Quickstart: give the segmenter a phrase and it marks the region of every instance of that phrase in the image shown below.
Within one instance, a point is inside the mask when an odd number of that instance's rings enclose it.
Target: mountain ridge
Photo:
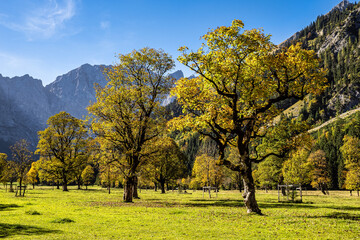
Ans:
[[[110,66],[100,65],[96,65],[84,64],[79,67],[57,77],[55,81],[44,86],[41,80],[34,78],[27,74],[20,77],[16,76],[12,78],[0,75],[0,152],[4,152],[9,154],[9,146],[23,138],[29,140],[34,151],[38,141],[37,132],[46,128],[47,119],[51,116],[61,111],[66,111],[75,117],[84,119],[87,114],[86,107],[92,102],[96,101],[96,95],[94,85],[98,84],[103,87],[106,85],[107,81],[103,73],[104,68]],[[178,70],[170,74],[177,79],[184,76],[182,71]]]

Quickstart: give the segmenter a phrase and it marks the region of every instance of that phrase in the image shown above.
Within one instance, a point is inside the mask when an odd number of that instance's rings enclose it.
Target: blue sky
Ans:
[[[243,21],[246,29],[263,28],[265,33],[272,35],[272,41],[277,44],[283,41],[315,20],[318,15],[325,14],[342,0],[304,0],[300,1],[290,0],[223,0],[219,1],[209,0],[81,0],[0,0],[0,74],[10,77],[28,74],[43,81],[44,86],[54,81],[56,77],[78,67],[84,63],[97,64],[111,64],[117,62],[116,55],[120,53],[124,54],[143,47],[162,48],[175,59],[179,55],[178,48],[185,45],[194,50],[200,46],[200,37],[210,29],[225,25],[230,25],[233,19],[239,19]],[[176,69],[183,70],[186,76],[192,74],[187,68],[176,62]]]

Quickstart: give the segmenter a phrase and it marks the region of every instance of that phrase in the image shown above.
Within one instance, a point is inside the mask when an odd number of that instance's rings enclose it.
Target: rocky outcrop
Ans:
[[[318,53],[323,53],[326,49],[330,49],[333,53],[337,53],[345,47],[348,43],[349,39],[353,39],[358,34],[358,30],[360,27],[360,8],[358,8],[351,12],[345,20],[342,25],[337,27],[329,34],[326,37],[318,51]]]
[[[339,10],[337,11],[342,11],[346,9],[351,3],[347,0],[344,0],[342,1],[337,5],[333,8],[332,9],[329,13],[326,14],[328,14],[334,11]]]

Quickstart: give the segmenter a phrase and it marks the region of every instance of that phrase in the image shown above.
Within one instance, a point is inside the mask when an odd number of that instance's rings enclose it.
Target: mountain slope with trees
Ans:
[[[307,120],[312,124],[325,121],[330,118],[359,106],[360,100],[360,77],[359,73],[360,69],[360,3],[356,4],[349,3],[348,1],[343,1],[328,14],[320,16],[308,26],[295,34],[290,38],[281,44],[280,47],[287,47],[297,42],[301,42],[304,48],[314,50],[322,60],[322,66],[328,69],[327,77],[329,86],[324,93],[317,97],[310,96],[308,100],[300,110],[292,112],[301,112],[297,114],[293,116],[300,116],[302,120]]]

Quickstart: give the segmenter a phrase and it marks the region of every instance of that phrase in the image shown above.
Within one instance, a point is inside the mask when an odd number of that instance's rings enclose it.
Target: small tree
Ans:
[[[0,182],[4,184],[4,186],[7,182],[7,170],[8,168],[7,163],[8,165],[7,160],[7,154],[3,153],[0,153]]]
[[[315,152],[311,153],[308,159],[311,168],[310,175],[312,181],[311,182],[312,187],[316,188],[321,190],[324,195],[328,194],[330,193],[326,190],[328,189],[328,185],[331,181],[327,163],[326,156],[325,152],[322,150],[318,150]]]
[[[92,166],[91,165],[87,165],[83,171],[81,175],[83,182],[86,187],[86,191],[87,190],[87,186],[91,184],[94,180],[95,175],[93,174],[95,174]]]
[[[35,186],[35,185],[37,181],[38,173],[37,165],[36,163],[38,162],[33,162],[30,169],[26,175],[26,179],[28,183],[32,184],[34,190]]]
[[[309,155],[309,151],[306,150],[301,148],[294,152],[290,158],[284,162],[282,170],[284,178],[284,182],[286,183],[297,184],[305,184],[310,182],[310,176],[309,174],[310,170],[310,166],[308,162],[307,163],[307,159]]]
[[[340,150],[345,160],[344,164],[347,171],[346,170],[345,188],[351,191],[356,189],[359,195],[360,185],[360,173],[359,175],[360,169],[360,140],[359,138],[346,135],[343,139],[344,143]]]
[[[25,178],[27,173],[31,166],[32,161],[33,163],[33,157],[32,159],[33,154],[29,149],[29,144],[26,140],[22,139],[10,147],[12,154],[12,159],[15,164],[14,163],[16,173],[18,177],[20,187],[21,186],[22,186],[24,178]]]
[[[97,159],[99,166],[99,175],[101,182],[103,186],[107,187],[109,195],[111,192],[111,187],[115,182],[120,180],[123,176],[120,165],[121,163],[121,156],[118,151],[117,152],[111,143],[102,138],[96,138],[99,144],[99,148],[97,154]]]
[[[207,155],[206,153],[196,157],[194,164],[192,174],[196,181],[200,183],[204,186],[206,186],[205,185],[209,187],[213,186],[218,188],[222,181],[224,177],[223,171],[221,166],[217,166],[216,163],[216,159]]]
[[[7,164],[7,154],[3,153],[0,153],[0,180],[5,172]]]
[[[174,140],[168,137],[162,137],[158,142],[154,148],[157,152],[149,163],[147,170],[148,174],[157,182],[160,184],[161,189],[161,193],[165,193],[165,185],[171,181],[181,178],[184,174],[186,170],[185,161],[186,163],[186,158],[177,145]]]
[[[18,179],[18,174],[17,167],[18,167],[14,161],[8,161],[6,171],[5,169],[5,174],[3,180],[10,183],[10,187],[9,190],[10,192],[14,192],[13,185],[13,183],[17,181]]]

